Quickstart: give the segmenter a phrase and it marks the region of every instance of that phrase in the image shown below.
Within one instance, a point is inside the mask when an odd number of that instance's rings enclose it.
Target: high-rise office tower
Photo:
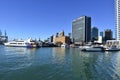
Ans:
[[[112,37],[112,33],[114,33],[110,30],[112,29],[106,29],[103,34],[104,41],[110,40],[114,39]]]
[[[115,23],[116,28],[114,29],[116,29],[115,34],[116,39],[119,40],[120,40],[120,0],[115,0],[115,16],[116,22],[115,20],[116,24]]]
[[[97,40],[98,40],[98,28],[96,27],[92,27],[91,32],[91,39],[92,41]]]
[[[73,42],[76,44],[80,44],[82,42],[87,42],[91,41],[91,17],[83,16],[82,16],[78,18],[74,20],[73,19],[72,26],[72,34]]]
[[[101,36],[103,37],[103,32],[101,30],[100,35]]]

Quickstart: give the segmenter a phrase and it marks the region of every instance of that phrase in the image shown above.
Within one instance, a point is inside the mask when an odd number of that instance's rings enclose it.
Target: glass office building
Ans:
[[[83,16],[82,16],[78,18],[74,20],[73,19],[72,26],[72,37],[75,44],[80,44],[82,42],[87,42],[91,41],[91,17]]]
[[[115,36],[118,41],[119,39],[120,41],[120,0],[115,0],[115,13],[116,25],[116,30],[115,33],[116,31]]]
[[[112,40],[113,38],[112,37],[113,33],[111,29],[106,29],[103,34],[104,41],[106,42],[108,40]]]
[[[97,27],[93,27],[91,30],[91,39],[92,41],[97,40],[98,40],[98,28]]]

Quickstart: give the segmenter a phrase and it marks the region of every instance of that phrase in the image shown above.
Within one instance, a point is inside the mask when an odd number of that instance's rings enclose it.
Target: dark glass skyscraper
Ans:
[[[103,37],[103,32],[101,30],[100,35],[101,36]]]
[[[78,18],[74,20],[73,19],[72,26],[72,37],[75,44],[80,44],[82,42],[87,42],[91,41],[91,17],[83,16],[82,16]]]
[[[93,27],[91,31],[91,39],[92,41],[97,40],[98,40],[98,28],[97,27]]]
[[[112,35],[113,31],[112,33],[111,29],[106,29],[103,34],[104,41],[110,40],[114,39],[112,37],[113,33]]]

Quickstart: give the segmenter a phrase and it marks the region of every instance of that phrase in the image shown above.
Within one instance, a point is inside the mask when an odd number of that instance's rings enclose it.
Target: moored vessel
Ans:
[[[61,47],[65,48],[69,48],[70,46],[67,44],[62,44]]]
[[[105,51],[104,47],[98,46],[84,46],[81,50],[81,51],[92,52],[104,52]]]
[[[117,46],[112,45],[111,46],[106,48],[105,50],[108,51],[120,51],[120,48],[115,47]]]
[[[5,43],[4,44],[5,46],[14,47],[22,47],[33,48],[37,47],[36,42],[35,44],[35,40],[34,42],[31,38],[27,40],[16,40]]]

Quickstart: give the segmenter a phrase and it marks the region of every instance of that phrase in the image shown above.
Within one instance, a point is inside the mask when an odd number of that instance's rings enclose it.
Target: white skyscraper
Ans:
[[[116,27],[116,31],[115,35],[117,40],[120,40],[120,0],[115,0],[115,13],[116,25],[115,23]]]

